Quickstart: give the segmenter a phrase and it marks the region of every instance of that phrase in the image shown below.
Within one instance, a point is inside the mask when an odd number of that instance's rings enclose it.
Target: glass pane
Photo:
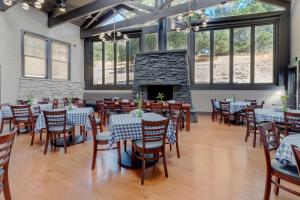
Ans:
[[[68,60],[69,55],[68,57],[69,51],[69,46],[53,42],[52,45],[52,60],[68,62],[69,58]]]
[[[195,83],[209,83],[210,81],[210,33],[209,31],[206,31],[202,32],[196,32],[195,35]]]
[[[155,1],[157,0],[136,0],[134,1],[148,6],[155,7]]]
[[[25,69],[24,70],[25,76],[36,77],[45,78],[46,76],[46,59],[37,58],[35,57],[25,56],[24,61],[25,65]]]
[[[150,34],[145,34],[145,51],[154,51],[158,50],[158,34],[156,33],[152,33]]]
[[[117,84],[126,84],[126,41],[124,40],[120,40],[122,41],[118,41],[117,46]]]
[[[93,84],[102,84],[102,51],[102,42],[93,42]]]
[[[124,20],[127,19],[120,14],[116,14],[115,19],[113,16],[104,21],[100,26],[105,26],[111,24],[115,23],[113,22],[116,21],[114,22],[119,22]]]
[[[177,49],[187,49],[187,34],[182,32],[168,32],[167,35],[167,48],[168,50]]]
[[[24,54],[27,55],[35,57],[44,58],[46,58],[46,40],[33,36],[28,35],[24,35]]]
[[[173,0],[171,4],[173,6],[185,3],[186,3],[190,0]]]
[[[114,43],[112,42],[105,42],[105,83],[106,85],[113,84],[114,84]]]
[[[239,1],[234,1],[223,4],[221,4],[211,7],[205,9],[205,14],[211,18],[216,18],[234,16],[246,15],[249,14],[264,13],[276,11],[282,11],[285,9],[284,8],[273,5],[255,0],[237,0]]]
[[[273,83],[273,53],[274,33],[274,29],[273,25],[265,25],[263,26],[256,26],[255,29],[255,83]]]
[[[138,16],[134,13],[126,9],[122,8],[118,10],[118,14],[119,13],[123,16],[128,19],[134,17]]]
[[[216,83],[229,83],[229,55],[230,40],[229,39],[230,35],[229,33],[229,29],[224,29],[226,30],[220,30],[214,31],[214,53],[213,74],[213,82]]]
[[[133,84],[134,71],[135,59],[136,55],[139,51],[139,38],[131,38],[129,41],[129,84]]]
[[[250,69],[251,41],[251,30],[250,26],[245,28],[238,28],[234,29],[234,34],[233,38],[234,42],[233,48],[234,48],[233,69],[233,82],[236,83],[250,83]]]
[[[55,79],[68,79],[68,63],[59,61],[52,61],[52,78]]]

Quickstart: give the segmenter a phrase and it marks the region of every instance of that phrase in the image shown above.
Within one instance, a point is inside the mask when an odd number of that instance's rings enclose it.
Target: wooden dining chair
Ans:
[[[221,117],[221,109],[217,108],[215,104],[216,104],[216,99],[211,99],[212,111],[211,118],[213,122],[218,120],[218,116]]]
[[[265,101],[262,101],[261,104],[261,108],[263,108],[265,103]]]
[[[75,138],[75,127],[72,125],[67,124],[67,117],[66,110],[56,111],[46,111],[44,110],[43,112],[45,120],[46,128],[46,140],[44,152],[44,155],[46,155],[48,147],[49,141],[51,142],[51,147],[55,144],[55,140],[59,138],[63,138],[64,144],[64,152],[67,153],[67,136],[72,136],[73,143],[74,142]]]
[[[294,145],[291,145],[294,155],[295,159],[298,172],[299,176],[300,174],[300,148]]]
[[[257,105],[257,100],[255,99],[245,99],[245,102],[250,102],[251,105]]]
[[[57,109],[59,106],[59,100],[57,99],[53,99],[53,105],[52,109]]]
[[[118,163],[120,166],[121,161],[120,142],[117,142],[117,146],[116,147],[108,148],[98,148],[105,145],[107,146],[109,141],[110,135],[112,133],[108,132],[98,132],[95,118],[93,115],[89,115],[89,119],[91,124],[93,139],[93,148],[92,165],[91,167],[92,171],[95,167],[97,158],[97,152],[100,151],[105,151],[115,149],[117,149],[118,153]]]
[[[96,105],[95,110],[98,116],[98,121],[100,122],[101,120],[101,123],[104,127],[106,124],[106,114],[107,116],[106,111],[106,107],[105,103],[101,100],[96,100]]]
[[[228,122],[228,126],[230,126],[230,120],[235,118],[234,113],[230,113],[230,106],[231,106],[229,101],[220,101],[219,104],[220,104],[221,116],[219,123],[221,123],[223,119],[224,124],[227,119]]]
[[[300,120],[300,113],[284,112],[284,118],[285,136],[287,136],[293,134],[300,134],[300,126],[299,128]]]
[[[259,125],[259,130],[264,149],[266,164],[266,179],[264,195],[264,200],[270,200],[271,186],[273,183],[275,187],[274,190],[275,195],[278,195],[280,188],[297,196],[300,196],[300,193],[282,184],[281,185],[281,180],[300,186],[300,176],[297,170],[291,167],[283,165],[275,159],[271,159],[270,151],[276,150],[279,146],[279,136],[277,132],[275,123],[271,122],[266,123]]]
[[[0,138],[0,158],[1,156],[0,163],[0,192],[1,194],[3,190],[5,200],[9,200],[13,199],[11,197],[10,189],[8,171],[9,173],[9,164],[12,146],[13,146],[14,140],[17,131],[16,127],[11,133],[5,135],[1,135]]]
[[[0,133],[2,133],[4,125],[4,124],[9,123],[9,130],[13,129],[12,128],[12,125],[13,117],[3,117],[2,115],[1,120]],[[0,104],[0,113],[2,108],[3,109],[5,107],[9,107],[10,109],[10,105],[7,103],[3,104]]]
[[[181,126],[182,110],[182,109],[177,110],[173,109],[174,110],[170,110],[170,118],[172,121],[174,126],[176,138],[176,147],[177,157],[180,158],[179,141],[179,127]],[[170,143],[170,150],[172,150],[172,146]]]
[[[245,142],[247,142],[248,138],[249,137],[252,132],[253,134],[253,148],[257,147],[256,146],[256,137],[258,133],[258,125],[256,121],[255,110],[253,107],[254,105],[251,107],[247,107],[245,110],[246,114],[247,126],[246,131]]]
[[[18,105],[16,106],[11,106],[11,108],[13,116],[13,121],[14,127],[16,127],[19,134],[19,131],[21,126],[28,127],[29,132],[34,135],[34,130],[35,120],[33,115],[31,109],[30,105]]]
[[[64,106],[68,106],[68,99],[69,98],[65,97],[63,99],[63,104]]]
[[[136,140],[133,141],[132,145],[132,149],[133,155],[137,158],[142,161],[142,165],[141,184],[142,186],[144,183],[144,178],[146,162],[149,161],[153,161],[157,160],[158,161],[162,156],[163,160],[163,163],[164,167],[165,177],[168,177],[168,174],[166,161],[165,150],[166,134],[169,120],[167,118],[166,120],[158,121],[148,121],[142,120],[142,139]],[[152,157],[148,157],[147,154],[151,154],[154,156]]]
[[[182,103],[180,102],[177,102],[173,103],[169,103],[169,107],[168,112],[169,110],[169,116],[172,116],[172,114],[177,114],[175,113],[179,114],[179,112],[181,112],[181,116],[179,120],[180,120],[179,123],[179,127],[180,131],[184,128],[184,124],[185,120],[184,111],[182,109]]]
[[[161,102],[155,102],[157,103],[151,102],[150,104],[150,108],[152,112],[159,114],[163,114],[163,103]]]

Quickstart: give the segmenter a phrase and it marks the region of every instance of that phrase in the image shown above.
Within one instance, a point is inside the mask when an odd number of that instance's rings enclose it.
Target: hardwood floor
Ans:
[[[30,135],[20,135],[16,137],[11,157],[9,174],[12,197],[16,200],[26,200],[39,199],[48,200],[65,199],[69,200],[94,199],[112,200],[117,199],[178,200],[217,200],[221,199],[236,200],[261,200],[263,195],[265,180],[265,162],[262,148],[258,144],[256,149],[252,148],[251,138],[245,143],[245,127],[229,126],[211,122],[209,116],[199,116],[199,122],[191,125],[191,132],[180,132],[180,142],[181,158],[177,159],[175,147],[171,152],[167,150],[167,162],[169,174],[169,178],[164,178],[162,160],[155,166],[146,170],[145,186],[140,186],[140,170],[119,169],[117,162],[117,151],[99,152],[95,170],[91,171],[92,153],[92,143],[90,139],[85,143],[69,147],[67,155],[63,153],[63,148],[55,152],[50,152],[44,157],[43,152],[44,144],[40,143],[37,136],[34,146],[30,147]],[[272,192],[271,199],[294,200],[299,198],[280,190],[279,197],[274,197]],[[1,193],[0,199],[4,199]]]

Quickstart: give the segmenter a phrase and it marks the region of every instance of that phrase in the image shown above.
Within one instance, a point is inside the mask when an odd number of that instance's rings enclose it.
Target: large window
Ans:
[[[139,38],[130,38],[129,41],[120,40],[115,43],[110,41],[103,42],[99,41],[92,41],[92,53],[93,75],[93,85],[127,85],[133,83],[133,79],[135,58],[136,55],[139,51]]]
[[[69,73],[69,48],[71,48],[67,45],[56,42],[52,42],[52,65],[52,78],[57,79],[68,79]]]
[[[195,53],[194,84],[205,84],[209,83],[218,84],[227,84],[231,83],[236,84],[251,84],[249,83],[265,84],[274,83],[274,36],[274,24],[269,24],[265,25],[262,25],[232,28],[228,29],[219,29],[207,31],[195,32]],[[213,81],[210,80],[211,72],[213,77]],[[213,38],[209,36],[213,34]],[[213,44],[212,48],[209,44]],[[213,51],[213,55],[209,54]]]
[[[43,38],[27,34],[25,34],[24,37],[24,76],[29,77],[34,77],[45,78],[47,74],[47,65],[46,52],[47,40]]]
[[[196,32],[195,35],[195,83],[210,83],[210,32],[208,31],[204,31],[202,32]]]
[[[168,32],[167,35],[167,48],[168,50],[179,49],[187,49],[187,34],[182,32]]]
[[[25,32],[23,35],[23,44],[22,42],[23,48],[22,54],[23,64],[23,77],[29,77],[61,79],[69,79],[70,54],[70,45],[66,43],[61,42],[45,37],[30,33]]]
[[[230,62],[229,52],[230,48],[230,34],[229,29],[224,29],[226,30],[218,30],[214,31],[214,48],[213,69],[213,82],[216,83],[227,83],[229,82]]]
[[[273,81],[273,62],[274,55],[273,57],[274,47],[274,26],[272,25],[265,25],[263,26],[256,26],[255,29],[255,79],[255,83],[272,83]]]
[[[251,30],[250,26],[245,28],[238,28],[234,29],[233,42],[234,53],[233,62],[233,82],[236,83],[250,83],[250,67],[251,60],[250,62],[251,56],[250,58],[251,52]]]
[[[152,33],[148,34],[145,34],[145,47],[144,51],[154,51],[158,50],[158,34],[156,33]]]

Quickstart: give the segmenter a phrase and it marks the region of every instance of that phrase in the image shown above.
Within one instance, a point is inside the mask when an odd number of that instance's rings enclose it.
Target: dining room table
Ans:
[[[284,138],[281,140],[279,148],[276,151],[275,155],[275,159],[279,162],[284,165],[289,166],[295,167],[297,165],[296,162],[294,154],[292,149],[292,145],[294,145],[300,148],[300,134],[292,134],[294,135],[289,135]]]
[[[148,121],[158,121],[168,119],[161,115],[151,112],[147,112],[143,113],[141,119],[133,112],[129,114],[123,114],[111,115],[109,120],[109,124],[108,128],[110,132],[109,142],[108,143],[111,149],[115,143],[126,140],[133,140],[142,139],[142,119]],[[132,159],[132,150],[127,150],[121,153],[121,166],[128,168],[139,168],[142,164],[136,159],[135,162],[131,162],[135,159]],[[176,140],[176,135],[174,127],[172,120],[169,120],[166,136],[169,144],[175,144]]]
[[[284,123],[285,122],[284,117],[284,112],[282,110],[273,108],[264,108],[262,109],[255,109],[255,114],[257,124],[258,123],[271,121],[270,122],[280,123]],[[288,111],[294,113],[300,113],[300,110],[292,110],[292,109]]]
[[[82,126],[87,131],[91,130],[91,125],[89,119],[89,115],[91,115],[94,111],[92,107],[85,107],[79,108],[75,107],[70,110],[63,108],[55,109],[56,111],[61,110],[66,110],[67,112],[67,124],[73,125],[76,126]],[[38,133],[42,130],[46,128],[46,124],[44,115],[42,112],[38,117],[35,126],[35,132]],[[72,139],[71,143],[75,144],[82,143],[85,139],[84,135],[79,134],[81,135],[76,135],[74,139],[72,137]],[[59,140],[55,142],[57,146],[61,146],[63,145],[63,141]]]
[[[246,109],[248,105],[251,105],[251,102],[239,101],[233,101],[235,102],[230,102],[230,113],[233,114],[237,113],[245,109],[245,107]],[[220,103],[219,101],[215,101],[215,107],[218,109],[220,109]]]

